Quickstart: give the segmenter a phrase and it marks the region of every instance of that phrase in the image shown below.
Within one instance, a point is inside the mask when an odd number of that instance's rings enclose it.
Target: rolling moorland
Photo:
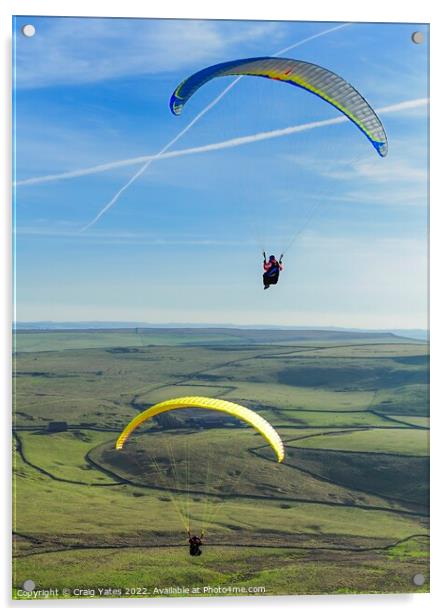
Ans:
[[[13,592],[16,597],[25,580],[34,580],[37,589],[68,589],[64,596],[99,596],[98,588],[119,589],[113,596],[176,596],[222,594],[290,594],[428,592],[429,588],[429,464],[428,343],[385,333],[298,330],[174,329],[137,328],[114,330],[22,330],[15,333],[14,374],[14,487]],[[257,411],[277,429],[285,444],[286,460],[278,465],[265,441],[251,429],[203,410],[179,411],[143,425],[121,452],[114,449],[115,439],[130,419],[153,403],[190,394],[233,400]],[[189,556],[185,528],[205,532],[203,554],[199,559]],[[412,578],[421,572],[426,583],[416,587]]]

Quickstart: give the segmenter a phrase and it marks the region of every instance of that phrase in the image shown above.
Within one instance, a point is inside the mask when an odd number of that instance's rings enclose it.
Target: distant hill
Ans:
[[[17,322],[13,328],[17,331],[68,331],[72,330],[95,331],[118,331],[141,330],[141,333],[155,330],[167,332],[171,330],[181,330],[185,333],[192,330],[205,330],[210,333],[235,332],[251,331],[256,336],[255,332],[278,332],[281,336],[280,332],[284,332],[289,338],[294,331],[293,338],[297,340],[314,338],[319,337],[331,340],[346,338],[348,334],[351,339],[360,337],[364,338],[391,337],[410,338],[425,341],[429,340],[429,332],[425,329],[367,329],[313,326],[288,326],[270,325],[201,324],[185,323],[176,323],[154,324],[142,322],[103,322],[99,321],[71,322],[41,321],[37,322]]]

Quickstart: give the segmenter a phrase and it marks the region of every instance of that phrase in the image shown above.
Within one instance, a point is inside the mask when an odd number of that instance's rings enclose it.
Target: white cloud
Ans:
[[[78,230],[71,230],[66,228],[72,224],[65,221],[59,221],[58,227],[47,228],[43,225],[48,221],[41,220],[42,227],[19,227],[15,229],[15,235],[19,238],[25,236],[38,238],[76,240],[74,241],[87,242],[93,241],[95,245],[102,244],[124,245],[128,244],[133,246],[138,245],[167,246],[243,246],[249,243],[245,237],[244,242],[238,241],[223,240],[207,237],[192,237],[191,235],[177,236],[171,236],[168,238],[164,238],[157,234],[120,231],[118,232],[96,232],[82,233]]]
[[[392,206],[415,206],[428,207],[428,154],[425,140],[417,139],[412,132],[407,138],[394,139],[387,158],[359,155],[360,149],[355,150],[353,156],[345,155],[336,148],[325,156],[310,153],[284,156],[285,160],[296,165],[302,170],[306,170],[311,177],[316,176],[316,186],[323,187],[320,192],[316,189],[315,194],[320,198],[324,197],[326,201],[351,202]],[[423,100],[421,106],[415,108],[424,108],[425,104]],[[332,180],[331,185],[327,184],[326,179]],[[335,191],[335,182],[339,183]]]
[[[282,25],[274,23],[260,24],[243,23],[229,31],[225,23],[190,20],[148,20],[59,18],[51,20],[42,20],[40,29],[37,19],[37,33],[33,39],[19,38],[17,46],[17,86],[23,88],[38,88],[56,85],[89,83],[134,75],[165,74],[170,71],[221,57],[232,45],[244,43],[248,45],[257,40],[265,41],[267,36],[275,38]]]
[[[396,206],[415,207],[419,207],[426,208],[428,204],[426,183],[417,188],[410,186],[390,186],[380,190],[377,186],[373,191],[369,188],[350,191],[342,193],[338,196],[330,196],[328,200],[335,200],[347,202],[354,202],[360,204],[376,204],[388,207]]]

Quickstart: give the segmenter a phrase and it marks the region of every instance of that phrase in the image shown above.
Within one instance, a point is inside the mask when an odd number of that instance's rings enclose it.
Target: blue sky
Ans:
[[[426,25],[353,24],[300,45],[285,55],[328,67],[352,83],[379,112],[389,138],[389,155],[383,160],[350,122],[233,147],[155,161],[96,224],[82,231],[140,166],[128,165],[66,179],[16,186],[16,320],[80,320],[345,326],[377,328],[426,327],[427,295],[427,106],[420,100],[427,97],[427,44],[413,45],[410,34],[417,29],[427,33]],[[231,59],[271,54],[336,25],[321,23],[197,21],[20,17],[16,19],[15,132],[17,182],[157,153],[232,81],[219,78],[195,94],[180,117],[173,117],[168,108],[169,97],[179,81],[207,65]],[[176,151],[336,117],[337,113],[330,105],[299,89],[262,79],[244,78],[172,147]],[[290,244],[280,285],[265,292],[261,286],[260,249],[277,254]],[[24,23],[34,23],[37,35],[28,39],[19,32]]]

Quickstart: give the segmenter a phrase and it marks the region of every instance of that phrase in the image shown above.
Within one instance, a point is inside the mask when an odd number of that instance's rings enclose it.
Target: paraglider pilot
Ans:
[[[192,535],[190,530],[188,530],[189,546],[189,552],[191,556],[200,556],[202,553],[200,547],[202,544],[202,540],[204,536],[204,532],[202,531],[200,536]]]
[[[282,263],[283,253],[278,261],[274,255],[269,256],[269,261],[267,261],[265,252],[263,252],[264,262],[263,266],[264,268],[263,281],[265,290],[269,288],[269,286],[277,284],[279,277],[280,271],[284,270],[283,269],[283,265]]]

